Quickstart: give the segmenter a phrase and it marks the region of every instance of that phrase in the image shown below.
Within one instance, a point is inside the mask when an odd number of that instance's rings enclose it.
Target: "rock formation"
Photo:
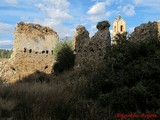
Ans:
[[[134,29],[134,32],[131,34],[131,38],[130,39],[134,42],[145,41],[147,40],[156,38],[160,36],[160,22],[149,22],[145,24],[142,24]]]
[[[77,66],[81,66],[87,63],[92,61],[93,63],[98,61],[99,62],[103,61],[104,56],[106,51],[107,46],[110,46],[111,42],[110,34],[109,29],[110,25],[108,21],[102,21],[97,24],[97,28],[98,30],[92,38],[90,39],[88,31],[86,30],[84,26],[79,26],[76,28],[77,32],[73,40],[74,42],[75,40],[75,46],[76,56],[75,65]]]
[[[4,80],[11,82],[17,81],[17,80],[27,76],[37,71],[41,71],[46,73],[50,73],[51,72],[53,63],[55,62],[53,54],[53,49],[58,41],[58,34],[52,29],[48,27],[44,27],[37,24],[25,23],[21,22],[17,24],[14,35],[14,43],[13,52],[10,59],[1,66],[4,66],[0,68],[0,77]]]

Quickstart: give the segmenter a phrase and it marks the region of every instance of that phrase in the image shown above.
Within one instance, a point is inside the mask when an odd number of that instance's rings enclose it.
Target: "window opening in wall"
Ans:
[[[46,52],[44,51],[42,51],[42,54]]]
[[[122,24],[120,28],[121,32],[123,31],[123,28]]]
[[[15,68],[13,67],[10,68],[14,71],[15,71]]]
[[[28,49],[24,48],[24,52],[28,51],[26,50]]]
[[[49,68],[48,67],[48,66],[49,65],[45,66],[45,69]]]
[[[51,52],[53,55],[53,50]]]
[[[48,52],[50,51],[46,50],[46,54],[50,53]]]
[[[35,52],[35,54],[38,54],[38,52]]]
[[[114,26],[114,32],[116,32],[116,26]]]
[[[30,49],[29,52],[30,54],[32,51],[32,49]]]

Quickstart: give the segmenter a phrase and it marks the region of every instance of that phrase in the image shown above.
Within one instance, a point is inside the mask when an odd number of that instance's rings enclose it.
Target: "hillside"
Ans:
[[[146,41],[138,43],[134,43],[125,40],[118,44],[112,46],[107,49],[105,60],[105,64],[96,66],[96,64],[94,68],[89,64],[81,69],[77,69],[63,72],[57,76],[48,75],[44,73],[38,72],[29,76],[25,78],[20,82],[7,86],[0,86],[0,97],[1,105],[0,103],[1,118],[12,118],[18,120],[47,120],[51,119],[58,120],[112,120],[116,120],[121,119],[116,116],[119,113],[128,114],[130,113],[140,115],[136,118],[139,120],[144,120],[148,118],[152,118],[155,120],[160,118],[159,113],[160,103],[159,105],[160,97],[160,80],[159,82],[160,74],[160,42],[156,39],[150,39]]]

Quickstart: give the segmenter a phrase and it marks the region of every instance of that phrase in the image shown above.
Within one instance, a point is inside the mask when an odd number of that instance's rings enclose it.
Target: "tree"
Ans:
[[[11,54],[12,54],[12,50],[10,50],[0,49],[0,58],[10,58]]]
[[[116,44],[123,44],[127,42],[128,40],[128,32],[123,32],[125,33],[119,33],[115,35],[117,36],[114,36],[114,40]]]
[[[68,70],[74,66],[74,61],[75,57],[72,45],[73,44],[69,41],[63,41],[65,42],[61,42],[58,44],[57,45],[54,50],[54,57],[55,55],[56,62],[53,66],[53,69],[54,73],[60,73],[66,70]]]
[[[159,110],[160,106],[159,102],[160,96],[160,80],[159,82],[160,74],[160,42],[156,39],[148,39],[148,40],[136,43],[131,41],[126,42],[128,43],[122,44],[124,42],[119,42],[118,44],[111,46],[106,55],[106,64],[105,62],[106,68],[106,79],[103,84],[104,85],[102,90],[103,93],[99,99],[101,104],[106,106],[103,107],[110,107],[111,110],[116,113],[119,112],[141,112],[143,113],[149,111],[149,112],[153,112],[154,111],[155,113]],[[125,40],[124,38],[119,37],[119,41],[121,41]]]

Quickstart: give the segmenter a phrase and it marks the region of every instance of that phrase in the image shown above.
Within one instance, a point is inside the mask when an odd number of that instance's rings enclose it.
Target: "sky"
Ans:
[[[0,49],[12,49],[14,41],[14,30],[18,22],[36,23],[44,26],[48,26],[54,29],[58,34],[61,39],[67,36],[71,37],[75,34],[76,30],[75,30],[78,25],[84,25],[89,32],[92,37],[97,30],[96,26],[98,22],[106,20],[110,21],[111,25],[116,17],[119,15],[126,21],[127,25],[127,31],[132,32],[136,26],[138,26],[143,23],[147,23],[149,21],[160,21],[160,0],[0,0]],[[109,30],[112,32],[112,25]]]

